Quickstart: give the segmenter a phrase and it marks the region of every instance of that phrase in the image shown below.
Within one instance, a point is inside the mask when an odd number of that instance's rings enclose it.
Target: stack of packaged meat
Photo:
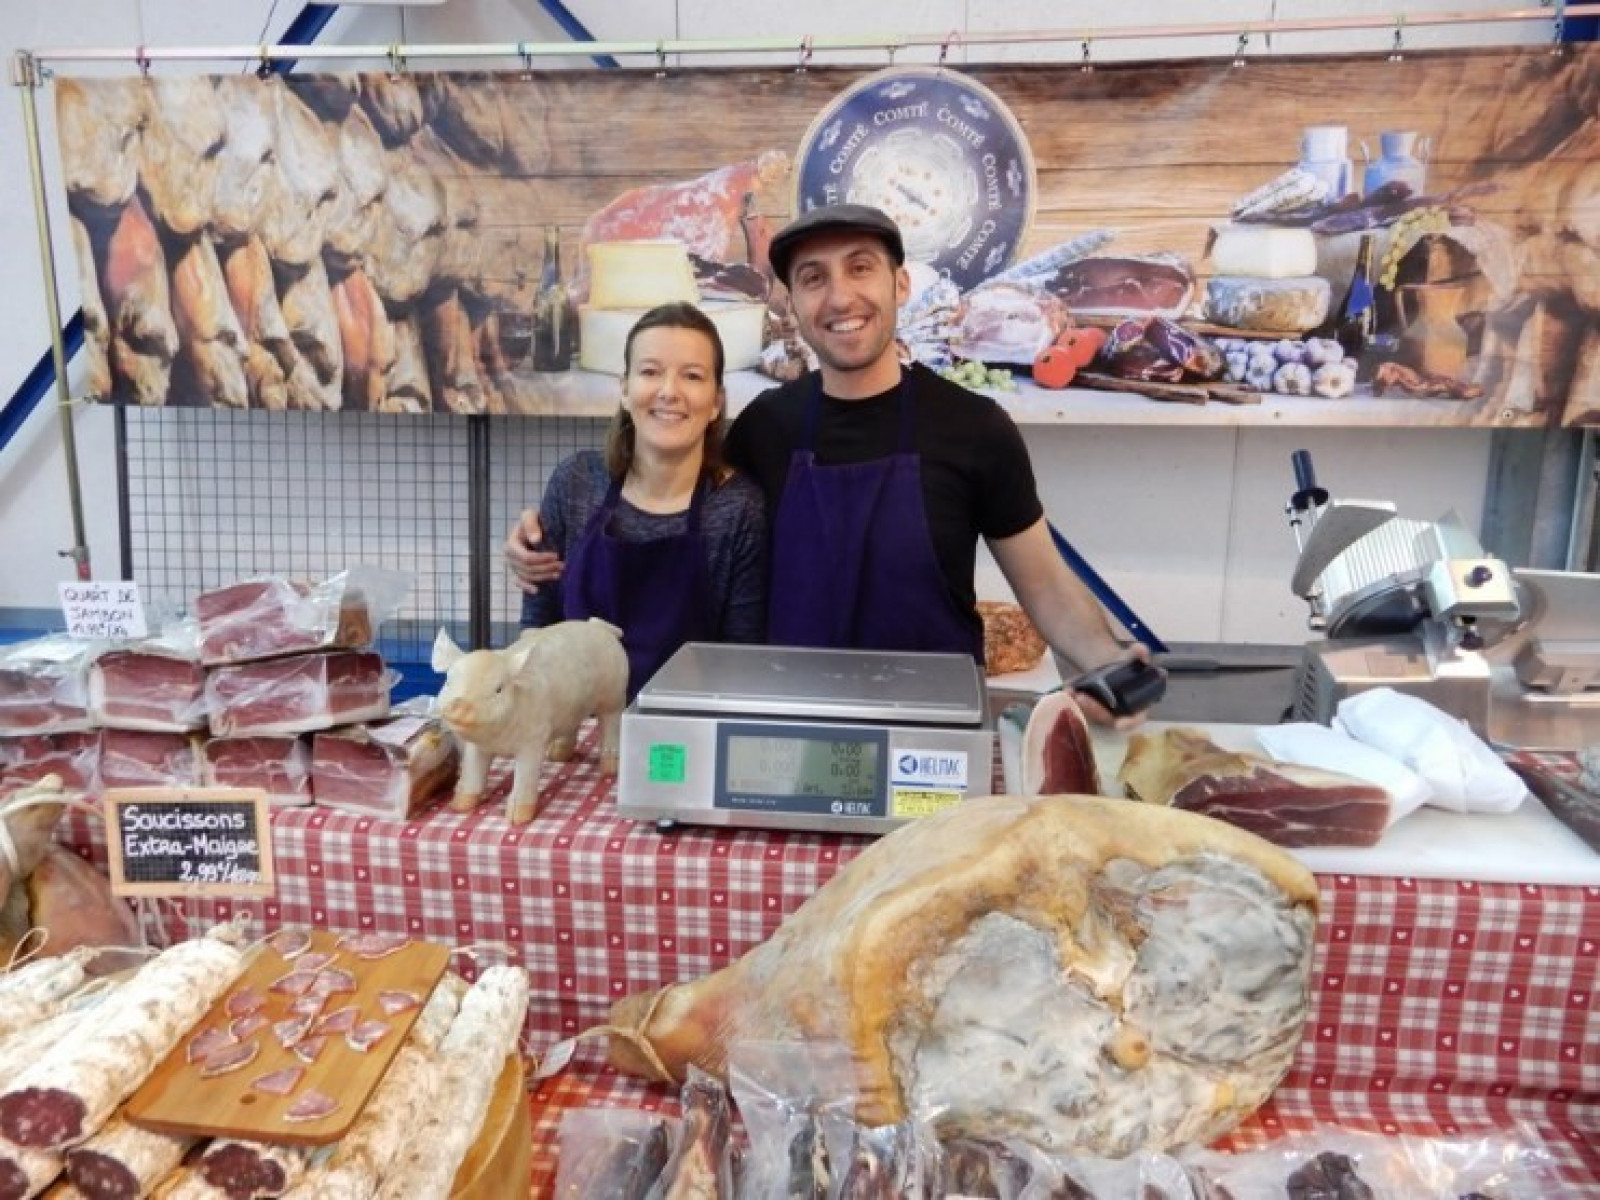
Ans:
[[[204,698],[211,737],[203,747],[202,774],[207,786],[261,787],[274,805],[306,804],[312,801],[309,740],[301,735],[387,717],[392,678],[380,654],[370,648],[376,626],[387,607],[384,592],[392,590],[385,572],[347,571],[316,584],[276,577],[253,579],[200,594],[193,605],[199,624],[199,659],[205,670]]]
[[[96,643],[57,634],[0,650],[0,797],[55,773],[69,790],[95,797],[104,787],[203,786],[261,788],[274,805],[308,805],[321,790],[335,806],[383,815],[410,816],[454,782],[458,756],[452,738],[424,708],[389,719],[392,674],[371,644],[379,622],[396,610],[406,588],[403,575],[356,567],[315,584],[270,576],[231,584],[196,596],[193,619],[169,625],[160,635],[127,643]]]
[[[70,792],[89,792],[99,785],[99,740],[90,711],[89,672],[98,647],[93,643],[56,634],[0,648],[0,799],[55,773]]]

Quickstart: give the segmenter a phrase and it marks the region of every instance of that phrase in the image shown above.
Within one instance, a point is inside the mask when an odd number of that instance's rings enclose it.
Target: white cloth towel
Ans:
[[[1399,759],[1424,779],[1433,793],[1429,804],[1456,812],[1507,813],[1518,807],[1527,793],[1523,783],[1465,723],[1417,697],[1384,687],[1357,693],[1339,703],[1336,725],[1355,739]]]

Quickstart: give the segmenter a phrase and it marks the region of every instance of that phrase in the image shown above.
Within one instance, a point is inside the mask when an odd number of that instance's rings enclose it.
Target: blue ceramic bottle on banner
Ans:
[[[1429,152],[1429,140],[1413,131],[1385,131],[1379,135],[1381,157],[1375,160],[1371,159],[1365,142],[1361,143],[1364,158],[1368,160],[1364,171],[1363,194],[1370,195],[1385,184],[1394,181],[1403,182],[1410,187],[1412,196],[1425,194],[1426,162]]]

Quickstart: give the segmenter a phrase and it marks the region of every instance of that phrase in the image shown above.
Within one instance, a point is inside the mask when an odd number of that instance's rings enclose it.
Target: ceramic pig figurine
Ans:
[[[491,762],[495,757],[512,757],[516,762],[507,818],[514,824],[528,823],[537,811],[539,778],[546,758],[563,762],[572,755],[577,728],[590,714],[599,718],[602,731],[601,771],[616,774],[619,749],[620,717],[626,698],[628,663],[618,628],[598,619],[565,621],[526,633],[502,650],[463,652],[441,628],[432,651],[432,669],[448,673],[438,704],[444,722],[462,743],[462,764],[451,810],[472,811],[482,799]]]

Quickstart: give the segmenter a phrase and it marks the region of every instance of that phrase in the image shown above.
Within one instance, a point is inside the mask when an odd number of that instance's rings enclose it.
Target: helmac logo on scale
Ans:
[[[891,784],[895,786],[917,786],[966,790],[968,778],[968,755],[966,751],[946,750],[902,750],[895,755]]]

